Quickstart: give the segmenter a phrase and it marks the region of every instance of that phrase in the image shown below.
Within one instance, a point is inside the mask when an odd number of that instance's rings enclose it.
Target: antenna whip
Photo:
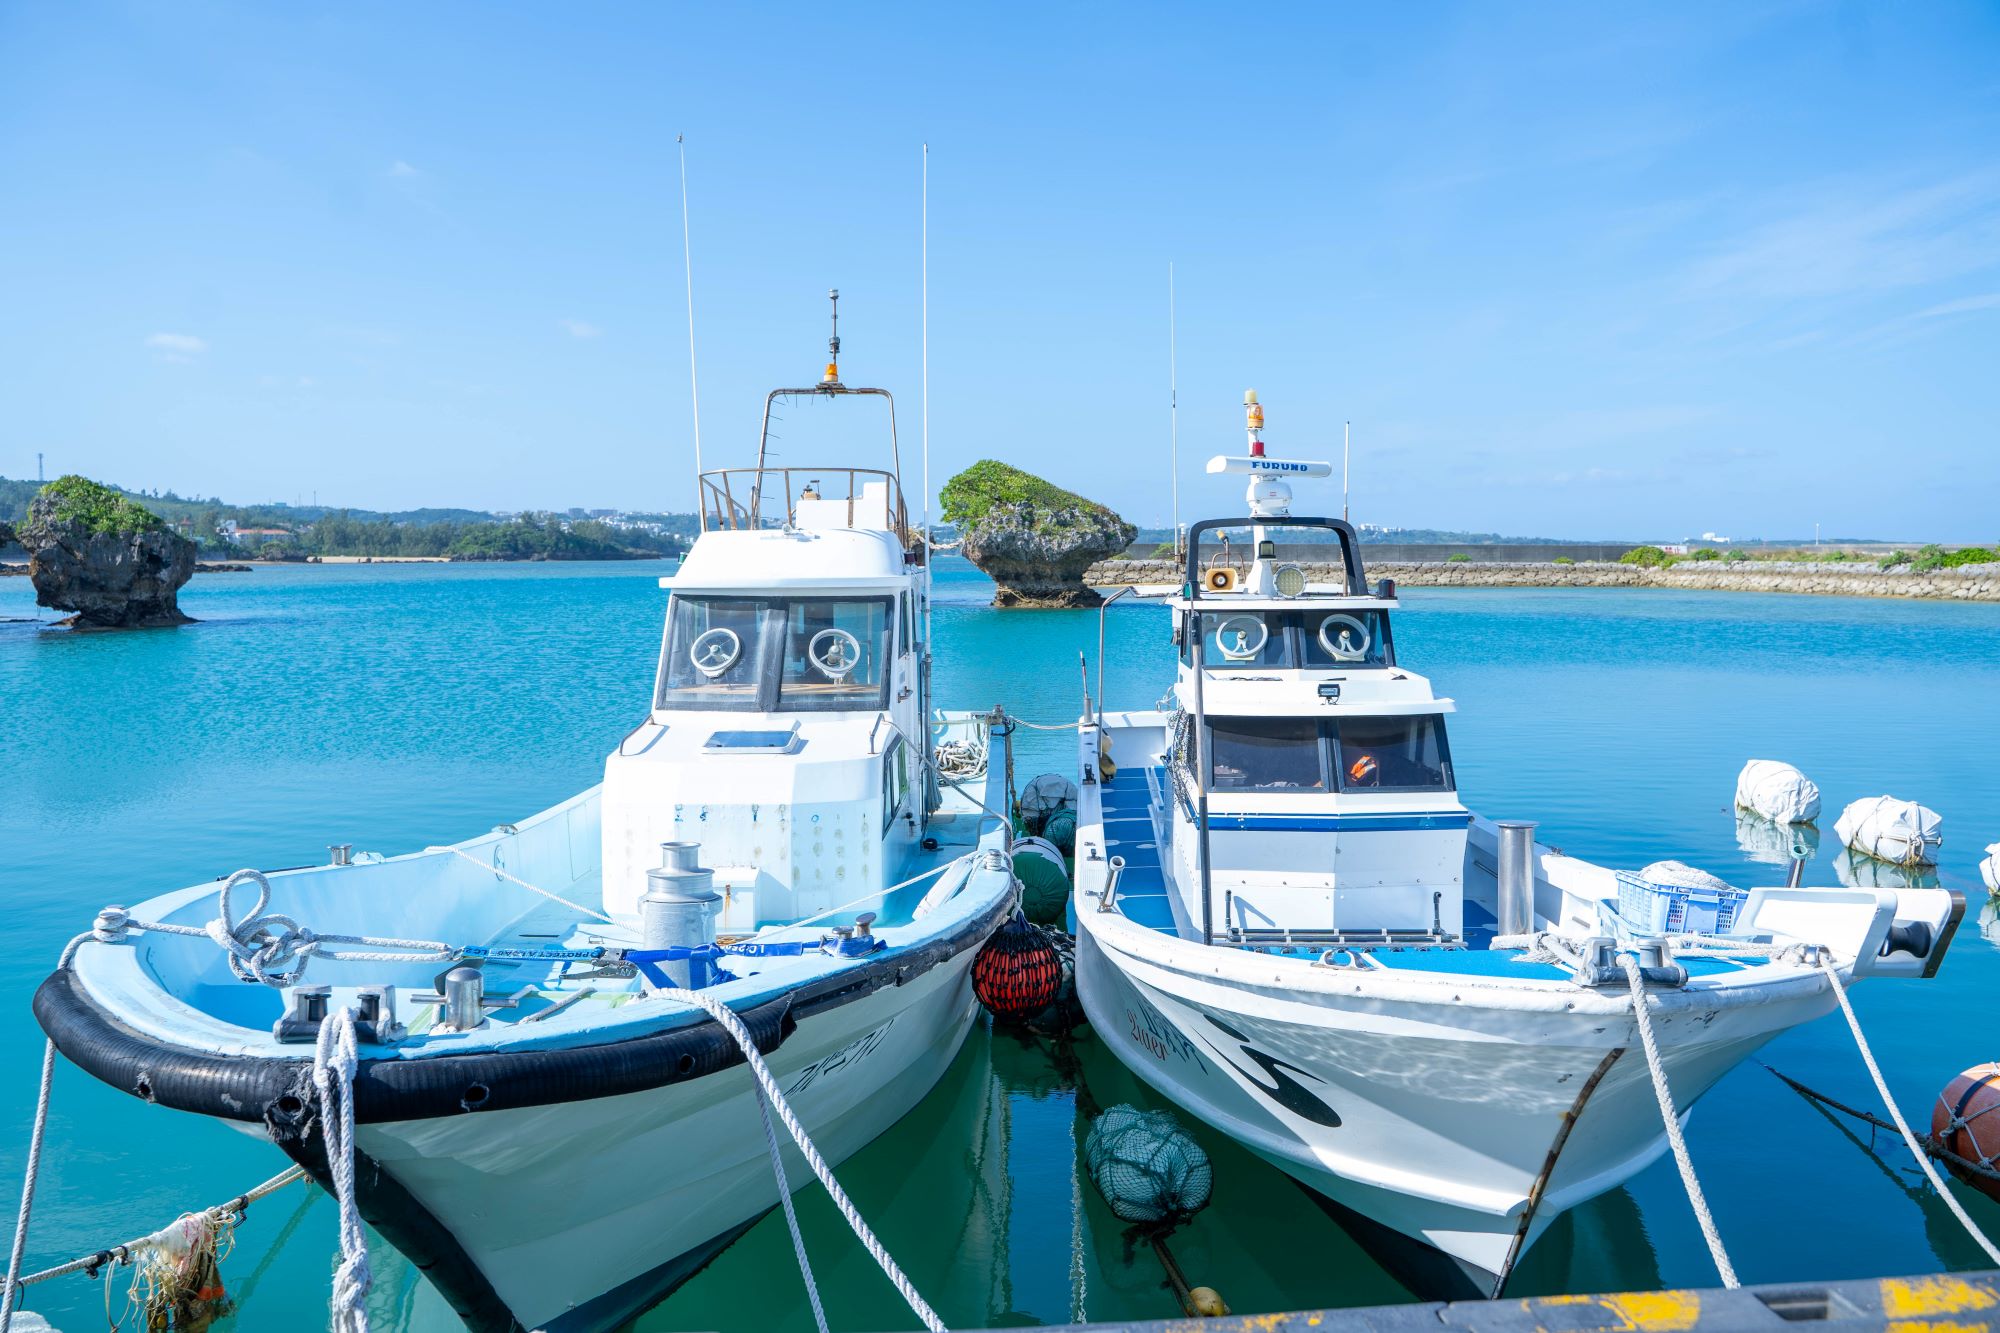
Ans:
[[[688,318],[691,395],[693,414],[694,452],[697,473],[698,509],[704,516],[703,525],[705,530],[706,505],[700,493],[700,478],[703,471],[696,354],[694,302],[692,286],[691,243],[689,224],[686,160],[684,134],[677,134],[682,205],[685,277]]]

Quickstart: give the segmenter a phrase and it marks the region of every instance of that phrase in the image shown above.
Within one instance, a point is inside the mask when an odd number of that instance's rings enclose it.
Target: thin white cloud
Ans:
[[[405,160],[397,159],[388,169],[386,174],[392,178],[404,179],[417,177],[423,174],[420,170]]]
[[[189,362],[209,350],[205,339],[193,335],[161,332],[148,335],[143,344],[168,362],[184,363]]]
[[[603,329],[582,320],[567,318],[558,321],[559,327],[573,338],[588,339],[601,336]]]
[[[1792,193],[1788,213],[1759,224],[1728,245],[1694,264],[1684,277],[1686,294],[1731,299],[1793,300],[1887,291],[1956,278],[1991,267],[2000,255],[2000,172],[1985,170],[1914,186],[1850,180],[1820,189],[1804,200]]]

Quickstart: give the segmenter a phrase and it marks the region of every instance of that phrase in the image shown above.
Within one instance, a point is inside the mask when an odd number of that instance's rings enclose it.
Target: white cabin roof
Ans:
[[[740,593],[781,588],[792,590],[865,588],[884,589],[906,587],[911,575],[897,534],[884,529],[840,527],[822,530],[797,529],[723,530],[701,534],[676,574],[660,579],[660,585],[678,592]]]

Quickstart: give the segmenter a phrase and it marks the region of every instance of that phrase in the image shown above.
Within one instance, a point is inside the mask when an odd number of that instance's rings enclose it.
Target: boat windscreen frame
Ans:
[[[1358,534],[1350,523],[1339,519],[1297,516],[1256,518],[1247,516],[1238,518],[1216,518],[1197,521],[1190,527],[1186,539],[1186,560],[1183,595],[1191,601],[1205,600],[1200,567],[1200,535],[1207,530],[1247,528],[1307,528],[1328,530],[1338,537],[1349,596],[1368,597],[1369,592],[1360,555]],[[1235,594],[1207,594],[1208,599],[1229,601]]]

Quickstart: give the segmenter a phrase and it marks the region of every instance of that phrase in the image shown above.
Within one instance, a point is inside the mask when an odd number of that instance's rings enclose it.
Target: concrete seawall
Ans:
[[[2000,601],[2000,565],[1969,566],[1918,573],[1905,566],[1885,571],[1861,563],[1688,561],[1664,568],[1597,562],[1562,565],[1550,563],[1384,562],[1366,562],[1369,580],[1388,578],[1409,587],[1629,587],[1983,601]],[[1183,573],[1173,562],[1156,560],[1101,561],[1087,572],[1086,581],[1096,586],[1127,584],[1179,584]],[[1304,569],[1314,581],[1337,578],[1337,567],[1307,564]]]

